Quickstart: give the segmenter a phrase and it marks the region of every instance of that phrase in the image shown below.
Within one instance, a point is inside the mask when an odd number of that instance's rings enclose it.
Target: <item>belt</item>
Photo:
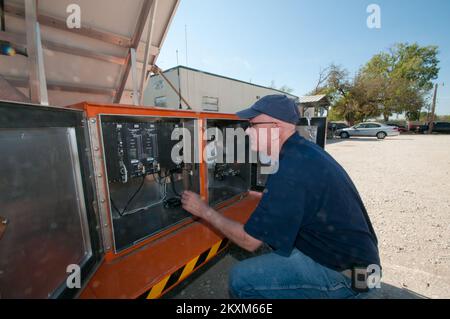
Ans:
[[[368,286],[368,274],[366,269],[362,268],[357,268],[353,269],[347,269],[340,272],[342,274],[352,281],[352,288],[355,292],[362,293],[368,292],[370,288]]]

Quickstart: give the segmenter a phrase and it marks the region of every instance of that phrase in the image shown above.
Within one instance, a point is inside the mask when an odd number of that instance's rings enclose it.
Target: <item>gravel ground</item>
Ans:
[[[353,139],[328,145],[327,150],[347,171],[354,181],[364,201],[379,239],[379,246],[383,268],[383,282],[404,290],[409,290],[430,298],[450,298],[450,135],[403,135],[381,141],[373,139]]]
[[[383,268],[383,280],[382,289],[377,291],[376,298],[450,298],[450,135],[403,135],[380,141],[374,139],[364,138],[330,141],[326,149],[347,171],[355,183],[364,201],[379,239],[379,246]],[[227,287],[228,270],[240,260],[254,256],[245,252],[233,245],[229,250],[169,293],[165,298],[228,298]],[[266,252],[264,248],[257,255]]]

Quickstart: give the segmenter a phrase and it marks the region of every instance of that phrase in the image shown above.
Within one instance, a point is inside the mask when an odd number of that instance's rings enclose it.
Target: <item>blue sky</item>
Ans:
[[[441,70],[438,82],[446,84],[439,88],[437,114],[450,114],[450,0],[294,0],[182,0],[169,32],[158,62],[159,66],[164,69],[177,65],[176,49],[179,51],[179,64],[186,65],[185,24],[188,32],[188,66],[258,84],[268,86],[274,81],[277,87],[286,85],[294,89],[294,94],[303,95],[315,87],[320,69],[332,63],[340,64],[353,73],[375,54],[388,48],[396,42],[417,42],[421,45],[438,45],[440,49]],[[366,8],[373,3],[381,7],[381,29],[368,29],[366,22],[368,15]]]

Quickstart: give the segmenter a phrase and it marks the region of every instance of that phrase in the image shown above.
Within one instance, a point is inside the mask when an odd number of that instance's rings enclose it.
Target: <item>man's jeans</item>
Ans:
[[[340,273],[319,264],[295,248],[290,257],[284,257],[271,253],[257,257],[245,260],[235,265],[230,274],[230,279],[229,284],[231,298],[248,299],[321,299],[328,298],[335,299],[364,298],[371,293],[358,293],[352,290],[351,285],[351,279]]]

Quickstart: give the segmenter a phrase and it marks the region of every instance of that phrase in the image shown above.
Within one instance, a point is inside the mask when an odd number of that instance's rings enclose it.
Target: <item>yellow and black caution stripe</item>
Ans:
[[[209,249],[205,251],[201,254],[190,260],[188,263],[181,267],[173,273],[168,275],[149,290],[140,296],[139,299],[155,299],[159,297],[165,293],[169,289],[176,284],[182,281],[190,274],[202,265],[203,263],[208,261],[223,250],[227,245],[229,241],[228,239],[223,239],[217,243]]]

